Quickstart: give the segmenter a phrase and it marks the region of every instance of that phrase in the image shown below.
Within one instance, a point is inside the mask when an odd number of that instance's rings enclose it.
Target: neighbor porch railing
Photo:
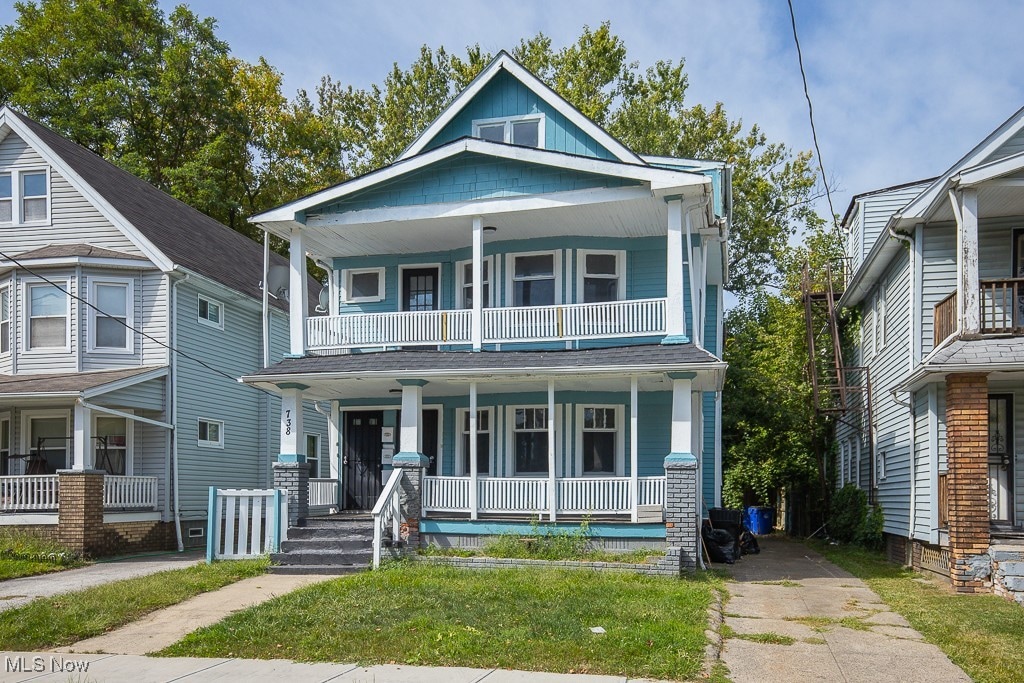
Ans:
[[[105,475],[104,480],[104,509],[140,509],[153,510],[157,509],[158,493],[158,478],[154,476],[131,476]]]
[[[627,477],[578,477],[555,479],[556,513],[629,515],[635,506],[631,494],[631,479]],[[548,478],[518,477],[482,477],[477,480],[477,511],[484,513],[508,513],[539,514],[549,511],[549,482]],[[469,477],[439,476],[423,478],[423,510],[439,512],[471,512],[470,494],[472,481]],[[665,498],[665,477],[639,477],[636,506],[663,506]]]
[[[666,300],[662,298],[611,302],[483,309],[482,337],[483,343],[529,342],[660,335],[666,332]],[[307,345],[310,350],[338,350],[362,347],[416,346],[433,346],[451,344],[469,344],[472,340],[472,313],[469,309],[443,311],[372,313],[311,317],[307,319]]]
[[[1024,278],[1006,278],[1004,279],[986,279],[980,281],[980,322],[981,332],[994,334],[1020,332],[1024,327]]]
[[[957,312],[957,293],[955,291],[934,305],[933,322],[933,346],[937,346],[956,331],[957,324],[956,320]]]
[[[58,475],[23,475],[19,476],[0,476],[0,511],[7,512],[43,511],[54,511],[58,509],[59,494]]]

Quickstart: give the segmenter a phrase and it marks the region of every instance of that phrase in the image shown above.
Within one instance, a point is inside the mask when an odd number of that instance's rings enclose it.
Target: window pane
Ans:
[[[547,279],[543,280],[537,280],[515,281],[514,286],[514,306],[530,306],[553,305],[555,301],[555,286],[554,279]]]
[[[46,208],[46,198],[38,199],[24,199],[24,213],[23,220],[26,221],[44,220],[47,216]]]
[[[6,200],[0,199],[0,222],[8,222],[12,221],[12,202],[8,199]]]
[[[66,318],[38,318],[30,321],[30,348],[64,347],[66,343]]]
[[[356,273],[351,276],[350,298],[370,298],[379,296],[379,280],[380,274],[377,272],[368,272],[366,273]]]
[[[30,316],[65,316],[67,313],[66,294],[57,287],[52,285],[32,285],[30,289]]]
[[[535,147],[539,147],[539,121],[532,121],[514,122],[512,125],[512,142],[517,145]]]
[[[46,189],[46,173],[32,173],[21,175],[22,181],[23,196],[29,197],[32,196],[44,196],[47,194]]]
[[[96,335],[95,346],[98,348],[115,348],[122,349],[127,348],[127,329],[123,323],[123,318],[114,318],[97,316],[96,321]]]
[[[995,399],[989,398],[989,454],[996,455],[1004,455],[1010,452],[1007,400],[1000,398]]]
[[[553,277],[554,273],[554,256],[551,254],[539,254],[541,255],[519,256],[515,258],[515,277],[519,278],[532,277]]]
[[[8,173],[7,175],[0,175],[0,199],[10,199],[12,196],[12,186],[11,177]]]
[[[125,436],[127,431],[125,418],[107,417],[96,417],[96,436],[107,437],[109,445],[126,446]]]
[[[38,470],[41,469],[50,474],[67,467],[68,431],[67,420],[63,418],[33,418],[30,422],[30,451],[42,456],[42,461],[35,463],[29,461],[28,474],[43,473]]]
[[[7,321],[9,318],[10,309],[9,302],[10,289],[3,289],[0,293],[0,321]]]
[[[477,470],[478,474],[485,475],[489,474],[489,464],[490,460],[489,445],[489,435],[485,433],[477,435]],[[464,461],[464,471],[467,476],[470,472],[469,460],[470,450],[469,434],[462,434],[462,450]]]
[[[495,124],[480,126],[478,129],[480,138],[485,140],[497,142],[504,142],[504,135],[505,123],[498,123],[500,124]]]
[[[548,473],[548,468],[548,436],[547,432],[518,432],[515,436],[515,468],[517,473]]]
[[[616,265],[617,260],[615,254],[587,254],[585,261],[586,274],[593,275],[613,275],[617,274]]]
[[[96,286],[97,299],[96,304],[99,309],[110,316],[118,316],[122,317],[126,316],[127,302],[126,304],[127,292],[127,287],[123,285],[114,285],[100,284]]]
[[[608,473],[613,474],[615,470],[615,444],[616,436],[615,432],[583,432],[583,465],[585,473]]]
[[[584,302],[589,303],[611,302],[617,300],[618,296],[618,280],[614,278],[584,278]]]
[[[220,442],[220,424],[213,422],[209,422],[211,423],[207,423],[207,435],[206,440],[216,443]]]
[[[221,307],[218,303],[208,302],[207,319],[215,323],[221,323]]]

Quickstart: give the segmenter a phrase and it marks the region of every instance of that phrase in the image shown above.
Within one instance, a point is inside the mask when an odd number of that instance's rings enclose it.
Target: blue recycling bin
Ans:
[[[752,506],[747,508],[745,523],[748,529],[755,535],[763,535],[768,534],[772,531],[775,513],[774,507],[768,507]]]

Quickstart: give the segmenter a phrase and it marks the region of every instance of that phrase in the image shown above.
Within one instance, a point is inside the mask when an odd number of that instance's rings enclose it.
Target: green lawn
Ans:
[[[838,547],[815,543],[814,548],[836,564],[864,580],[887,604],[904,617],[929,641],[937,645],[977,683],[1016,682],[1024,680],[1024,607],[993,595],[958,595],[921,578],[919,574],[896,566],[885,561],[881,554],[850,547]]]
[[[38,599],[22,607],[0,612],[0,650],[17,651],[42,650],[66,645],[101,634],[135,620],[155,610],[181,602],[195,595],[212,590],[245,578],[262,574],[270,562],[265,559],[199,565],[116,582],[49,598]]]
[[[506,668],[560,672],[583,672],[667,679],[688,679],[701,671],[708,609],[714,591],[723,585],[718,577],[706,574],[687,580],[582,571],[546,569],[473,570],[399,562],[385,569],[314,585],[238,613],[213,626],[201,629],[158,654],[169,656],[223,656],[328,661]],[[597,625],[606,629],[604,635],[590,632]]]
[[[0,580],[16,578],[58,571],[82,565],[83,561],[52,540],[14,529],[0,529]]]

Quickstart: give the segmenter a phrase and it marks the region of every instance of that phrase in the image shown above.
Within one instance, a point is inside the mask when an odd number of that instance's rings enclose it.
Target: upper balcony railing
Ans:
[[[533,342],[662,335],[666,333],[666,300],[662,298],[596,303],[483,309],[482,339],[485,343]],[[368,347],[462,345],[472,343],[472,312],[468,310],[377,313],[360,313],[335,316],[320,316],[307,318],[307,348],[313,352]]]
[[[1024,334],[1024,278],[1003,278],[980,280],[979,321],[981,334]],[[933,344],[937,345],[957,331],[958,298],[956,290],[934,305],[933,322]]]

